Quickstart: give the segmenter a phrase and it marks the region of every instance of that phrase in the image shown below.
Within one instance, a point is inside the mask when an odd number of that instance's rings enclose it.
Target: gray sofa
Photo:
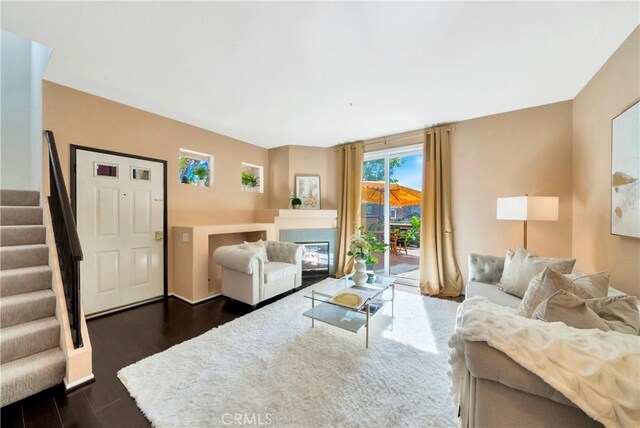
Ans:
[[[465,358],[468,372],[463,386],[466,393],[461,396],[459,413],[462,427],[557,427],[561,426],[582,427],[603,426],[588,416],[560,393],[546,383],[539,377],[521,366],[503,353],[491,347],[485,342],[465,342]],[[471,254],[468,261],[469,275],[466,291],[466,297],[483,296],[494,303],[513,308],[517,308],[521,301],[518,297],[504,293],[496,285],[501,278],[505,259],[501,257]]]

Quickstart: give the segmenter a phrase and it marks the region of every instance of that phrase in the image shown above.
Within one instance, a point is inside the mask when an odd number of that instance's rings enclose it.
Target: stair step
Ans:
[[[51,289],[52,283],[52,275],[51,268],[47,265],[38,266],[15,269],[3,270],[0,271],[0,297],[6,297],[21,294],[29,293],[42,290]]]
[[[0,406],[4,406],[20,400],[43,390],[61,383],[65,375],[66,362],[62,350],[58,347],[0,365],[0,371],[2,372],[1,385],[1,399]]]
[[[0,329],[0,363],[3,364],[50,349],[60,346],[60,325],[55,316],[41,319]]]
[[[40,206],[40,193],[37,191],[13,190],[4,189],[0,191],[0,206]]]
[[[0,206],[0,224],[5,225],[43,225],[43,212],[41,207],[33,206]]]
[[[0,298],[0,323],[3,328],[52,316],[55,316],[56,300],[53,290],[49,289],[6,297]]]
[[[12,225],[8,226],[2,225],[0,228],[0,246],[13,246],[22,245],[41,244],[45,243],[46,235],[46,228],[42,225]]]
[[[25,245],[10,247],[0,247],[0,270],[4,270],[35,266],[47,265],[49,252],[47,244],[36,244],[34,245]]]

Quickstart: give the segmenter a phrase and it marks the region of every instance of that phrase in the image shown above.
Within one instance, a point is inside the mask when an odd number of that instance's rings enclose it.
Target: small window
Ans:
[[[397,219],[397,212],[396,208],[390,208],[390,219],[394,219],[393,220]]]
[[[179,181],[184,184],[189,184],[201,187],[209,187],[212,185],[213,177],[213,156],[184,149],[180,149],[179,156]]]
[[[255,165],[243,162],[241,165],[242,166],[241,177],[242,190],[248,192],[252,192],[263,193],[264,189],[263,184],[263,166]]]
[[[150,170],[145,168],[133,167],[131,167],[131,179],[134,180],[142,180],[149,181],[150,179]]]
[[[366,215],[369,216],[373,216],[375,215],[374,210],[374,205],[370,204],[367,204],[366,207]]]
[[[95,170],[95,176],[109,177],[116,178],[118,177],[118,166],[113,164],[109,164],[94,162]]]

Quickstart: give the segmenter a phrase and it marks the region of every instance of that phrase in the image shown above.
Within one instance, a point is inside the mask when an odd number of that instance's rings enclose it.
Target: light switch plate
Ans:
[[[182,233],[182,242],[189,242],[189,234],[187,233]]]

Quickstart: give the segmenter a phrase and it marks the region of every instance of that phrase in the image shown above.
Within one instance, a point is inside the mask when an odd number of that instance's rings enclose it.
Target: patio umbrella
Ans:
[[[419,205],[421,202],[421,191],[414,189],[395,183],[391,183],[389,188],[390,196],[390,205],[394,207],[403,207],[415,205]],[[363,181],[362,196],[362,200],[370,203],[379,204],[384,204],[384,189],[385,183],[376,181]]]

